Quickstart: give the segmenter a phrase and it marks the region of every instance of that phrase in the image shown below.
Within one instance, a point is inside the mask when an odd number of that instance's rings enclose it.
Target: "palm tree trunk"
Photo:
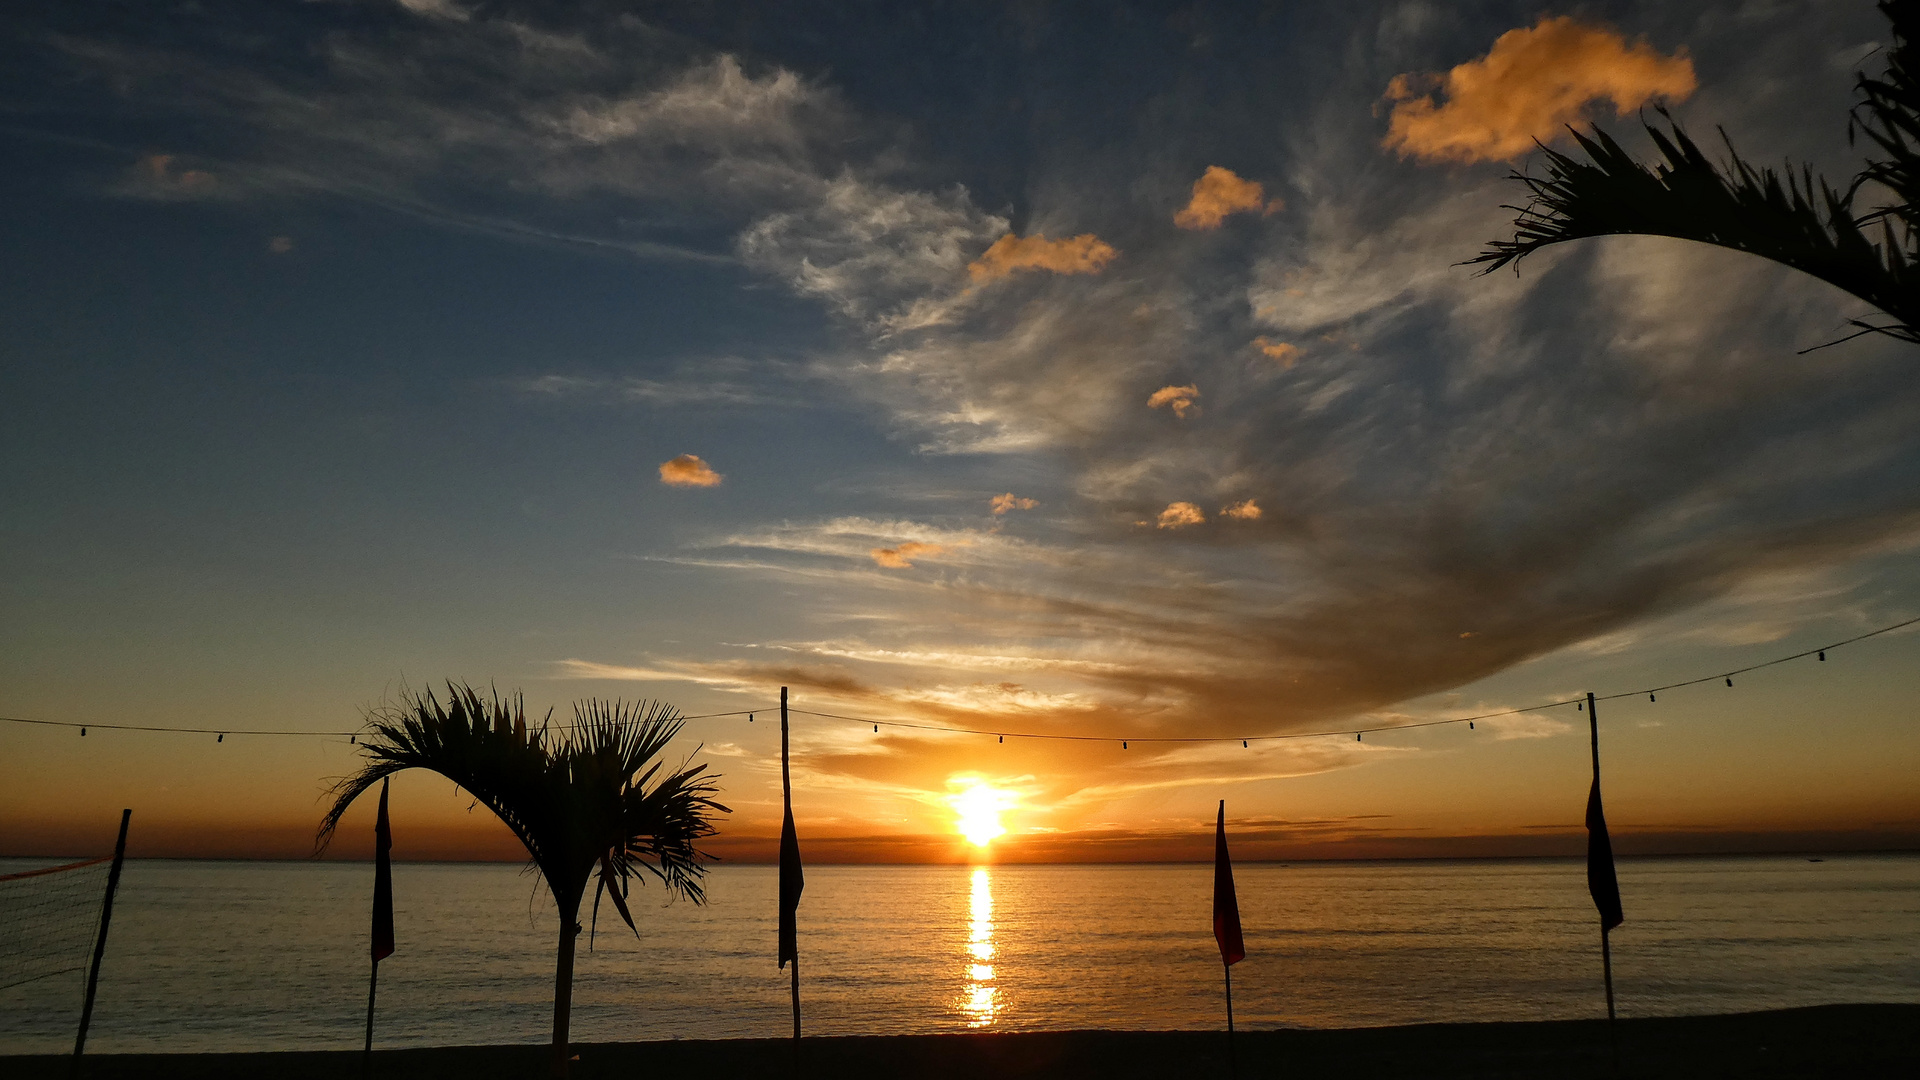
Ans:
[[[560,928],[556,966],[551,1076],[567,1077],[570,1055],[569,1037],[570,1026],[571,989],[577,938],[580,928],[577,922],[577,900],[572,906],[563,906],[560,917]]]

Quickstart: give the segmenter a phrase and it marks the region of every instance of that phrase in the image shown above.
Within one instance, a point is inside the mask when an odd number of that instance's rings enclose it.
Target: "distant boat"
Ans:
[[[1811,863],[1819,863],[1824,862],[1824,858],[1814,857],[1810,857],[1806,860]]]

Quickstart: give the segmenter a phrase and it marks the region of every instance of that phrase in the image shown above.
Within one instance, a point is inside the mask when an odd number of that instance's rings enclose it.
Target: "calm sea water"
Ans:
[[[1222,1023],[1221,970],[1210,930],[1211,866],[809,867],[800,922],[806,1031],[829,1034],[1092,1028],[1208,1028]],[[1578,861],[1240,865],[1236,870],[1249,957],[1234,969],[1236,1020],[1250,1028],[1582,1017],[1604,1013],[1595,921]],[[369,865],[136,861],[126,866],[88,1048],[102,1052],[357,1048],[365,1011]],[[1920,856],[1832,857],[1817,863],[1802,858],[1628,859],[1619,868],[1629,922],[1614,933],[1615,978],[1623,1016],[1698,1014],[1835,1002],[1920,1002]],[[379,1046],[537,1042],[548,1036],[556,927],[550,902],[529,873],[506,865],[403,864],[394,869],[399,951],[380,966]],[[661,903],[659,890],[634,895],[638,939],[605,909],[594,953],[579,957],[573,1030],[580,1041],[785,1035],[790,1029],[786,974],[774,966],[776,871],[731,865],[710,874],[710,904]],[[77,974],[0,992],[0,1053],[69,1049],[83,984]],[[0,874],[32,865],[0,859]]]

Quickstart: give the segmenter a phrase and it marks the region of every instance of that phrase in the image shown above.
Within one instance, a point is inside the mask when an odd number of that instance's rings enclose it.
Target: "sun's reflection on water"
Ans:
[[[992,1025],[998,1008],[998,998],[993,961],[995,953],[994,941],[993,904],[990,872],[985,868],[974,868],[971,881],[970,915],[966,993],[958,1004],[971,1028],[980,1028]]]

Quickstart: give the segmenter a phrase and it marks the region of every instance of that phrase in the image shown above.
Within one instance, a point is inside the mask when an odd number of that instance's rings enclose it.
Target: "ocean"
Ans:
[[[799,920],[804,1031],[818,1035],[1097,1028],[1196,1029],[1224,1026],[1222,970],[1211,933],[1210,864],[974,867],[810,866]],[[1441,1021],[1523,1020],[1604,1016],[1597,923],[1578,860],[1241,864],[1236,872],[1248,957],[1232,970],[1236,1022],[1245,1028],[1366,1026]],[[366,1009],[370,865],[346,863],[129,861],[121,884],[88,1045],[91,1053],[358,1048]],[[1706,1014],[1836,1002],[1920,1002],[1920,855],[1623,859],[1618,867],[1628,922],[1612,934],[1615,981],[1622,1016]],[[788,1035],[788,974],[775,966],[775,868],[721,865],[708,876],[709,904],[667,903],[657,885],[633,893],[638,937],[604,904],[591,954],[583,936],[574,989],[573,1034],[579,1042]],[[549,1036],[556,924],[549,899],[530,871],[502,864],[401,864],[394,867],[398,951],[380,966],[377,1047],[542,1042]],[[0,1054],[70,1050],[84,982],[77,972],[0,991]],[[0,859],[0,875],[46,863]]]

